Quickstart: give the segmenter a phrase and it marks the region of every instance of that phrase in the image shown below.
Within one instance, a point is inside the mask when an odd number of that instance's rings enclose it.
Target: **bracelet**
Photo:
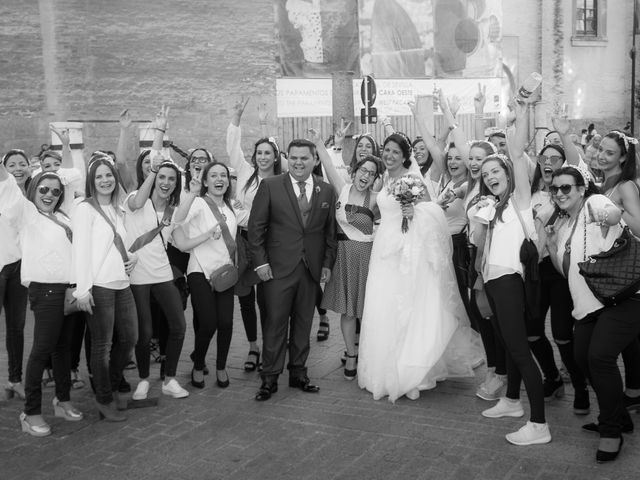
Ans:
[[[160,169],[153,170],[155,169],[150,168],[150,173],[152,173],[157,174],[159,170]]]
[[[161,129],[156,127],[154,127],[154,130],[161,131],[162,133],[166,133],[166,130]]]
[[[338,147],[334,146],[335,147],[332,147],[334,151],[342,151],[342,147]]]

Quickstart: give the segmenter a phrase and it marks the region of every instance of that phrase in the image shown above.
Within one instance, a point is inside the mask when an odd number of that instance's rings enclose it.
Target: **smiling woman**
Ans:
[[[0,215],[15,224],[19,232],[22,261],[20,272],[23,285],[29,289],[29,296],[35,320],[32,350],[27,364],[24,393],[25,399],[24,411],[20,416],[22,430],[34,436],[47,436],[52,430],[42,416],[42,375],[51,358],[56,387],[56,395],[53,402],[55,416],[71,421],[80,421],[84,417],[70,402],[70,357],[71,321],[64,315],[66,291],[71,281],[71,235],[70,220],[59,208],[65,198],[61,179],[53,172],[42,172],[32,179],[25,199],[14,180],[9,177],[5,168],[0,165]],[[17,393],[15,386],[11,392]]]

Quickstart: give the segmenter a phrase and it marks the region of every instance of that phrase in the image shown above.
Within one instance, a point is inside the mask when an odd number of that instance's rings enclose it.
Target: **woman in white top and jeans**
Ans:
[[[226,388],[229,384],[226,368],[226,363],[232,335],[234,294],[233,286],[222,292],[213,291],[209,281],[212,273],[219,268],[230,263],[235,263],[235,258],[231,258],[222,232],[222,228],[211,208],[217,208],[231,236],[235,239],[237,224],[246,220],[248,213],[244,208],[237,211],[238,218],[230,202],[230,182],[228,166],[217,162],[207,164],[202,173],[202,180],[198,177],[192,179],[189,191],[182,201],[175,215],[175,222],[181,226],[174,231],[174,239],[179,249],[191,251],[187,272],[187,277],[191,295],[193,308],[198,317],[199,323],[196,333],[191,384],[197,388],[204,388],[204,373],[205,359],[212,337],[217,332],[217,352],[216,371],[217,383],[220,388]],[[201,183],[200,191],[197,187]]]
[[[91,335],[91,369],[96,392],[97,406],[101,417],[111,421],[125,421],[127,416],[118,411],[114,397],[121,380],[124,368],[129,361],[131,352],[137,341],[137,319],[135,303],[130,287],[129,275],[135,266],[135,257],[124,251],[124,246],[117,247],[115,242],[121,242],[126,236],[123,215],[119,205],[120,184],[118,175],[110,158],[105,156],[96,158],[89,166],[86,185],[86,199],[77,206],[72,218],[73,230],[73,273],[77,286],[74,294],[80,309],[89,313],[87,322]]]
[[[84,417],[70,402],[70,348],[71,324],[64,314],[65,292],[70,287],[71,239],[70,219],[59,210],[64,200],[64,189],[61,179],[54,173],[42,172],[32,179],[25,198],[16,183],[3,166],[0,166],[0,215],[16,221],[19,227],[22,256],[21,275],[23,285],[29,288],[30,303],[35,319],[33,345],[26,368],[25,385],[26,398],[24,411],[20,416],[22,430],[34,436],[45,436],[51,434],[51,429],[42,416],[42,376],[48,361],[52,359],[55,378],[55,395],[53,402],[55,416],[71,421],[80,421]]]
[[[524,413],[520,399],[520,383],[524,381],[531,408],[530,421],[516,432],[505,435],[508,442],[518,445],[528,445],[550,442],[551,436],[545,419],[542,377],[529,349],[525,321],[526,303],[524,281],[524,267],[520,259],[520,250],[525,238],[535,234],[530,198],[530,187],[527,169],[523,158],[516,158],[513,164],[505,155],[489,155],[482,164],[482,183],[480,187],[481,200],[470,210],[470,215],[489,204],[489,197],[495,199],[495,214],[489,226],[482,259],[482,271],[487,297],[494,315],[494,327],[507,352],[507,388],[506,397],[500,399],[495,406],[483,412],[483,417],[496,418],[505,416],[522,417]]]

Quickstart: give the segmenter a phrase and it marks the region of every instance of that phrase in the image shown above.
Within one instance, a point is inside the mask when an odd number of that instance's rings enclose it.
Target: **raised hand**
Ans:
[[[59,129],[52,125],[50,125],[50,129],[59,139],[63,147],[65,147],[69,146],[70,142],[70,137],[69,130],[65,128],[61,129]]]
[[[313,143],[318,144],[322,144],[324,145],[319,129],[313,128],[309,128],[308,131],[310,139]]]
[[[415,98],[414,100],[407,102],[407,106],[408,106],[413,116],[413,117],[417,117],[417,102]]]
[[[267,124],[268,118],[268,112],[266,103],[262,103],[258,104],[258,116],[260,124],[265,125]],[[246,102],[245,105],[246,107]]]
[[[479,81],[478,84],[478,91],[474,97],[474,105],[476,113],[483,113],[485,107],[486,101],[486,85],[482,85]]]
[[[194,195],[199,195],[201,190],[201,178],[203,171],[204,170],[198,170],[195,175],[191,178],[189,185],[189,193],[196,194]]]
[[[156,115],[154,123],[154,128],[164,131],[166,131],[168,123],[169,107],[162,105],[159,112]]]
[[[449,99],[449,107],[452,115],[455,117],[461,106],[460,98],[455,95]]]
[[[128,109],[124,109],[121,113],[119,117],[119,124],[121,129],[126,129],[130,128],[132,124],[132,120]]]
[[[343,144],[345,139],[346,133],[352,125],[351,121],[345,125],[345,119],[341,117],[340,126],[335,128],[334,135],[334,145],[337,147],[341,147]]]
[[[241,96],[239,100],[235,103],[233,107],[234,115],[238,120],[242,117],[243,113],[250,98],[251,97],[244,98],[244,96]]]
[[[553,116],[551,120],[554,128],[560,135],[560,136],[564,136],[568,134],[570,130],[570,123],[566,116],[561,117]]]

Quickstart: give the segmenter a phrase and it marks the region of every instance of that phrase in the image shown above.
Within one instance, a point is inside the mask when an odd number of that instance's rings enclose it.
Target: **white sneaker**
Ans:
[[[503,396],[506,385],[506,376],[502,375],[498,375],[492,374],[491,378],[487,379],[484,383],[479,386],[475,394],[480,398],[484,400],[491,401],[500,399]]]
[[[515,445],[524,446],[529,445],[549,443],[551,440],[551,434],[547,423],[541,424],[528,421],[527,423],[516,432],[505,435],[506,440]]]
[[[171,379],[167,384],[162,384],[162,394],[170,396],[174,398],[184,398],[189,396],[189,392],[182,387],[180,385],[175,379]]]
[[[146,399],[149,391],[150,385],[148,381],[142,378],[138,384],[135,391],[132,396],[132,400],[142,400]]]
[[[521,417],[525,414],[520,400],[515,401],[502,397],[495,406],[482,412],[482,416],[489,418],[514,417]]]

